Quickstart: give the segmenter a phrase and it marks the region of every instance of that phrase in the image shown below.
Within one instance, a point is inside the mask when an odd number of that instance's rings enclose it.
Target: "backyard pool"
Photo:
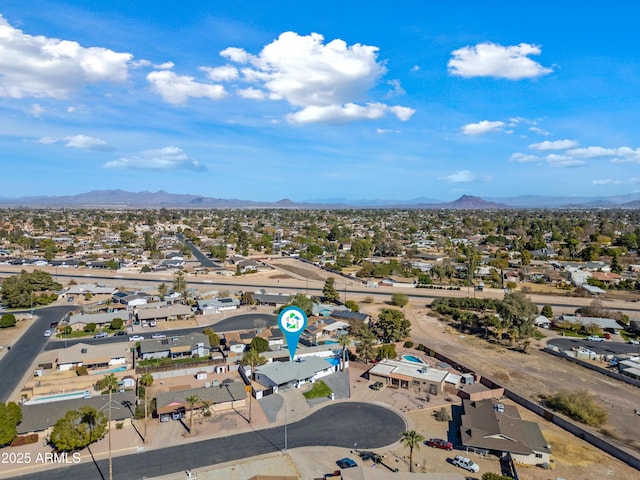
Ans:
[[[414,363],[422,364],[426,364],[421,359],[415,356],[411,355],[403,355],[402,358],[406,361]]]
[[[77,391],[46,396],[37,397],[23,403],[26,405],[29,405],[42,403],[46,403],[64,400],[84,398],[88,398],[91,396],[91,392],[88,390],[83,391]]]
[[[127,370],[127,366],[122,366],[120,367],[119,367],[108,370],[91,371],[90,374],[93,375],[102,374],[106,374],[123,371]]]

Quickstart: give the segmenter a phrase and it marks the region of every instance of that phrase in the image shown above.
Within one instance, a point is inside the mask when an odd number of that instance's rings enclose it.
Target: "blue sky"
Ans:
[[[77,194],[96,189],[169,192],[264,201],[338,198],[407,200],[424,197],[448,201],[465,194],[489,197],[528,195],[612,195],[640,191],[640,65],[637,2],[541,1],[515,5],[510,2],[406,2],[394,9],[391,2],[206,1],[188,0],[173,2],[4,0],[0,6],[0,197]]]

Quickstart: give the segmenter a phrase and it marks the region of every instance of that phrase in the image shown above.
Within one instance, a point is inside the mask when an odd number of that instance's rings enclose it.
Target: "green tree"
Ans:
[[[187,285],[183,271],[179,271],[175,273],[173,283],[173,290],[177,293],[182,296],[183,299],[186,303],[187,297],[187,292],[188,290]]]
[[[111,321],[110,325],[110,329],[115,330],[119,330],[123,328],[124,324],[124,320],[120,318],[115,318]]]
[[[521,292],[506,293],[503,300],[499,302],[496,309],[503,321],[507,330],[513,338],[518,338],[525,339],[531,336],[534,330],[534,321],[538,311],[536,305]]]
[[[268,340],[265,339],[261,337],[256,336],[252,340],[249,346],[249,350],[250,349],[256,350],[259,354],[260,353],[266,352],[270,350]]]
[[[357,302],[353,300],[347,300],[344,305],[350,310],[353,312],[359,312],[360,308]]]
[[[375,334],[369,326],[363,322],[358,322],[353,330],[353,335],[355,339],[356,351],[359,357],[366,362],[372,360],[375,356],[373,348],[374,343],[376,340]]]
[[[17,435],[17,425],[22,421],[22,411],[20,406],[12,401],[7,403],[0,403],[0,447],[10,444]]]
[[[138,396],[142,398],[144,402],[144,440],[146,443],[147,435],[148,406],[149,405],[148,398],[148,392],[149,388],[153,383],[154,379],[152,373],[145,373],[138,378],[138,383],[139,387],[138,392]]]
[[[338,345],[343,348],[342,349],[342,370],[344,370],[346,363],[346,356],[348,351],[348,347],[352,344],[352,338],[347,334],[343,334],[339,336],[338,337]]]
[[[134,232],[130,231],[124,231],[120,232],[120,241],[125,244],[130,244],[135,243],[136,239],[136,235]]]
[[[276,313],[278,313],[284,308],[288,306],[296,306],[304,311],[307,315],[311,315],[313,307],[313,301],[308,297],[304,294],[299,293],[293,296],[288,304],[278,309],[277,309]]]
[[[204,334],[208,336],[209,338],[210,346],[212,347],[220,345],[220,337],[215,333],[213,329],[212,329],[208,327],[201,332]]]
[[[551,306],[549,305],[544,305],[541,311],[541,315],[542,315],[550,319],[554,318],[553,317],[553,311]]]
[[[28,308],[34,305],[46,305],[58,299],[56,295],[41,293],[61,289],[62,285],[54,281],[49,273],[38,270],[29,273],[24,270],[20,274],[11,276],[4,279],[0,288],[0,295],[2,296],[4,304],[11,308]]]
[[[409,461],[410,472],[413,473],[413,462],[412,457],[414,448],[419,450],[421,443],[425,441],[425,437],[414,430],[402,432],[401,443],[410,450]]]
[[[492,472],[486,472],[482,474],[481,480],[513,480],[513,478],[509,476],[506,476]]]
[[[200,402],[200,397],[197,395],[193,394],[186,397],[185,400],[189,405],[190,409],[189,430],[190,433],[193,433],[193,414],[195,407],[196,404]]]
[[[333,302],[339,300],[340,296],[335,286],[335,279],[332,277],[328,277],[325,281],[323,288],[323,297],[328,301]]]
[[[255,367],[266,363],[268,360],[261,356],[260,353],[253,349],[249,349],[243,356],[240,362],[241,365],[246,366],[251,366],[251,374],[253,379],[255,373]]]
[[[83,448],[105,436],[107,428],[107,420],[104,414],[89,406],[83,406],[76,410],[71,410],[66,413],[65,416],[57,421],[49,437],[52,444],[59,451],[71,451]]]
[[[94,332],[97,328],[97,327],[96,323],[89,323],[84,326],[83,331],[89,333]]]
[[[240,302],[243,305],[255,305],[256,303],[253,292],[248,291],[244,291],[241,295]]]
[[[17,323],[15,315],[11,313],[4,313],[0,319],[0,328],[3,328],[14,327]]]
[[[405,306],[409,303],[409,299],[407,295],[403,293],[393,293],[391,299],[391,303],[395,306],[401,307],[401,308]]]
[[[381,359],[394,359],[398,356],[394,344],[384,344],[376,349],[376,358]]]
[[[409,335],[411,325],[409,320],[405,318],[404,312],[394,309],[382,309],[379,315],[378,320],[374,326],[374,330],[378,336],[380,338],[386,343],[394,342],[401,340]]]
[[[158,287],[158,293],[162,301],[164,299],[168,292],[168,287],[163,281]]]

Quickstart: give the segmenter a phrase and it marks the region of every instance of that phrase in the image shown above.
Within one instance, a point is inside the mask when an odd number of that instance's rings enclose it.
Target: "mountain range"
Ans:
[[[295,202],[289,199],[283,199],[276,202],[264,202],[236,199],[226,199],[187,194],[172,194],[162,190],[155,192],[132,192],[117,189],[113,190],[96,190],[76,195],[54,196],[36,196],[16,198],[0,198],[0,207],[79,208],[213,208],[217,209],[258,208],[312,209],[317,208],[405,208],[428,209],[486,210],[522,208],[568,208],[579,209],[602,208],[624,208],[633,209],[640,208],[640,192],[607,197],[532,196],[523,196],[499,198],[493,197],[484,199],[476,196],[464,195],[454,201],[446,202],[424,197],[404,201],[379,199],[371,200],[350,200],[342,198],[334,198],[310,200]]]

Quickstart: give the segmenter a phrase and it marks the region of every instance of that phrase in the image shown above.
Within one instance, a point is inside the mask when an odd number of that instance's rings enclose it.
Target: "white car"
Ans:
[[[634,339],[629,339],[629,344],[636,345],[640,345],[640,340]]]
[[[134,335],[129,337],[129,341],[139,341],[144,340],[144,337],[140,335]]]
[[[43,335],[45,336],[43,337],[48,337],[52,336],[53,331],[51,329],[47,329],[48,330],[45,330]]]
[[[460,455],[454,457],[452,463],[455,465],[474,473],[478,472],[480,468],[479,465],[474,462],[468,458],[464,457]]]
[[[592,335],[587,337],[587,341],[600,342],[604,342],[605,340],[604,338],[597,335]]]
[[[166,334],[156,333],[152,335],[151,338],[154,339],[166,338]]]

